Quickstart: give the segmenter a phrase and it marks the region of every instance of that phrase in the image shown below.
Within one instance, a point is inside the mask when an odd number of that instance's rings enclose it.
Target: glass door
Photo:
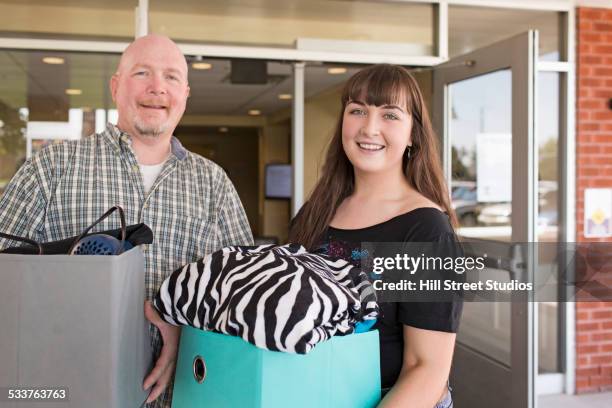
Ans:
[[[513,280],[533,281],[533,257],[525,251],[527,243],[536,241],[537,183],[534,113],[537,47],[537,32],[530,31],[453,59],[436,67],[433,72],[433,116],[436,129],[442,139],[444,165],[459,223],[458,233],[474,252],[473,256],[487,256],[487,274],[498,280]],[[504,301],[466,302],[457,342],[451,380],[454,398],[458,407],[485,406],[520,408],[534,407],[534,366],[536,358],[534,344],[534,303],[514,292]]]

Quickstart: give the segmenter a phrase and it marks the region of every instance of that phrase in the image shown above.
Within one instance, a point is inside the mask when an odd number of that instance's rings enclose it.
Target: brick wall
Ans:
[[[577,150],[577,196],[576,207],[577,242],[590,241],[584,237],[584,189],[593,187],[598,188],[612,188],[612,111],[607,103],[612,97],[612,9],[577,8],[577,128],[576,140]],[[612,390],[612,302],[576,302],[576,389],[578,393]]]

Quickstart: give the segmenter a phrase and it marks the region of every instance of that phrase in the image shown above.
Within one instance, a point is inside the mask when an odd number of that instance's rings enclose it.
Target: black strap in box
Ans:
[[[25,243],[24,245],[11,247],[1,250],[0,253],[13,254],[52,255],[62,255],[69,254],[76,241],[82,239],[85,234],[82,234],[61,240],[43,243],[39,243],[28,238],[14,236],[0,232],[0,237]],[[125,238],[125,241],[129,241],[133,246],[144,244],[151,244],[153,241],[153,234],[151,229],[144,223],[140,223],[125,227],[125,237],[122,236],[122,228],[97,232],[95,234],[105,234],[113,237],[117,239],[121,239]],[[114,207],[89,228],[85,231],[87,232],[90,228],[116,208]]]

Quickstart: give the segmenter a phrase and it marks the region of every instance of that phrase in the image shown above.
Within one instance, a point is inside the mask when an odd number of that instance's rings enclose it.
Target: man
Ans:
[[[42,151],[23,165],[8,186],[0,202],[0,231],[45,242],[77,235],[114,204],[125,208],[127,224],[144,222],[154,231],[154,243],[144,246],[146,298],[151,299],[169,274],[176,269],[224,246],[252,244],[252,237],[244,211],[234,187],[222,169],[210,161],[186,150],[172,134],[184,112],[189,92],[186,61],[176,44],[166,37],[150,35],[135,40],[123,53],[117,71],[110,80],[111,93],[118,110],[118,126],[108,125],[104,132],[79,140],[52,146]],[[155,367],[145,380],[144,388],[153,387],[148,400],[153,402],[167,386],[167,390],[154,406],[169,406],[171,395],[169,385],[174,372],[179,330],[163,323],[147,304],[146,315],[161,331],[163,349],[158,330],[152,330],[152,342],[155,352],[160,354]],[[108,219],[98,229],[116,228],[117,224]],[[0,240],[0,248],[8,246],[10,242]]]

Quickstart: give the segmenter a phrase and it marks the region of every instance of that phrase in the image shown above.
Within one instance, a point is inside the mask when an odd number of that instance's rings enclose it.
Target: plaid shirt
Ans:
[[[128,135],[109,123],[105,131],[77,141],[70,141],[48,147],[27,161],[12,179],[0,201],[0,231],[14,235],[28,237],[39,242],[55,241],[79,234],[113,205],[124,207],[127,225],[144,222],[153,230],[154,244],[140,246],[144,253],[146,298],[152,299],[166,277],[179,267],[228,245],[252,245],[252,237],[248,222],[239,198],[231,182],[223,170],[212,162],[186,150],[175,137],[171,140],[172,153],[149,192],[145,194],[142,176]],[[119,228],[119,217],[110,216],[96,227],[95,231]],[[159,335],[155,329],[152,341],[157,355],[160,349]],[[14,244],[0,238],[0,249]],[[161,406],[170,406],[160,396]],[[167,392],[165,399],[171,398]]]

